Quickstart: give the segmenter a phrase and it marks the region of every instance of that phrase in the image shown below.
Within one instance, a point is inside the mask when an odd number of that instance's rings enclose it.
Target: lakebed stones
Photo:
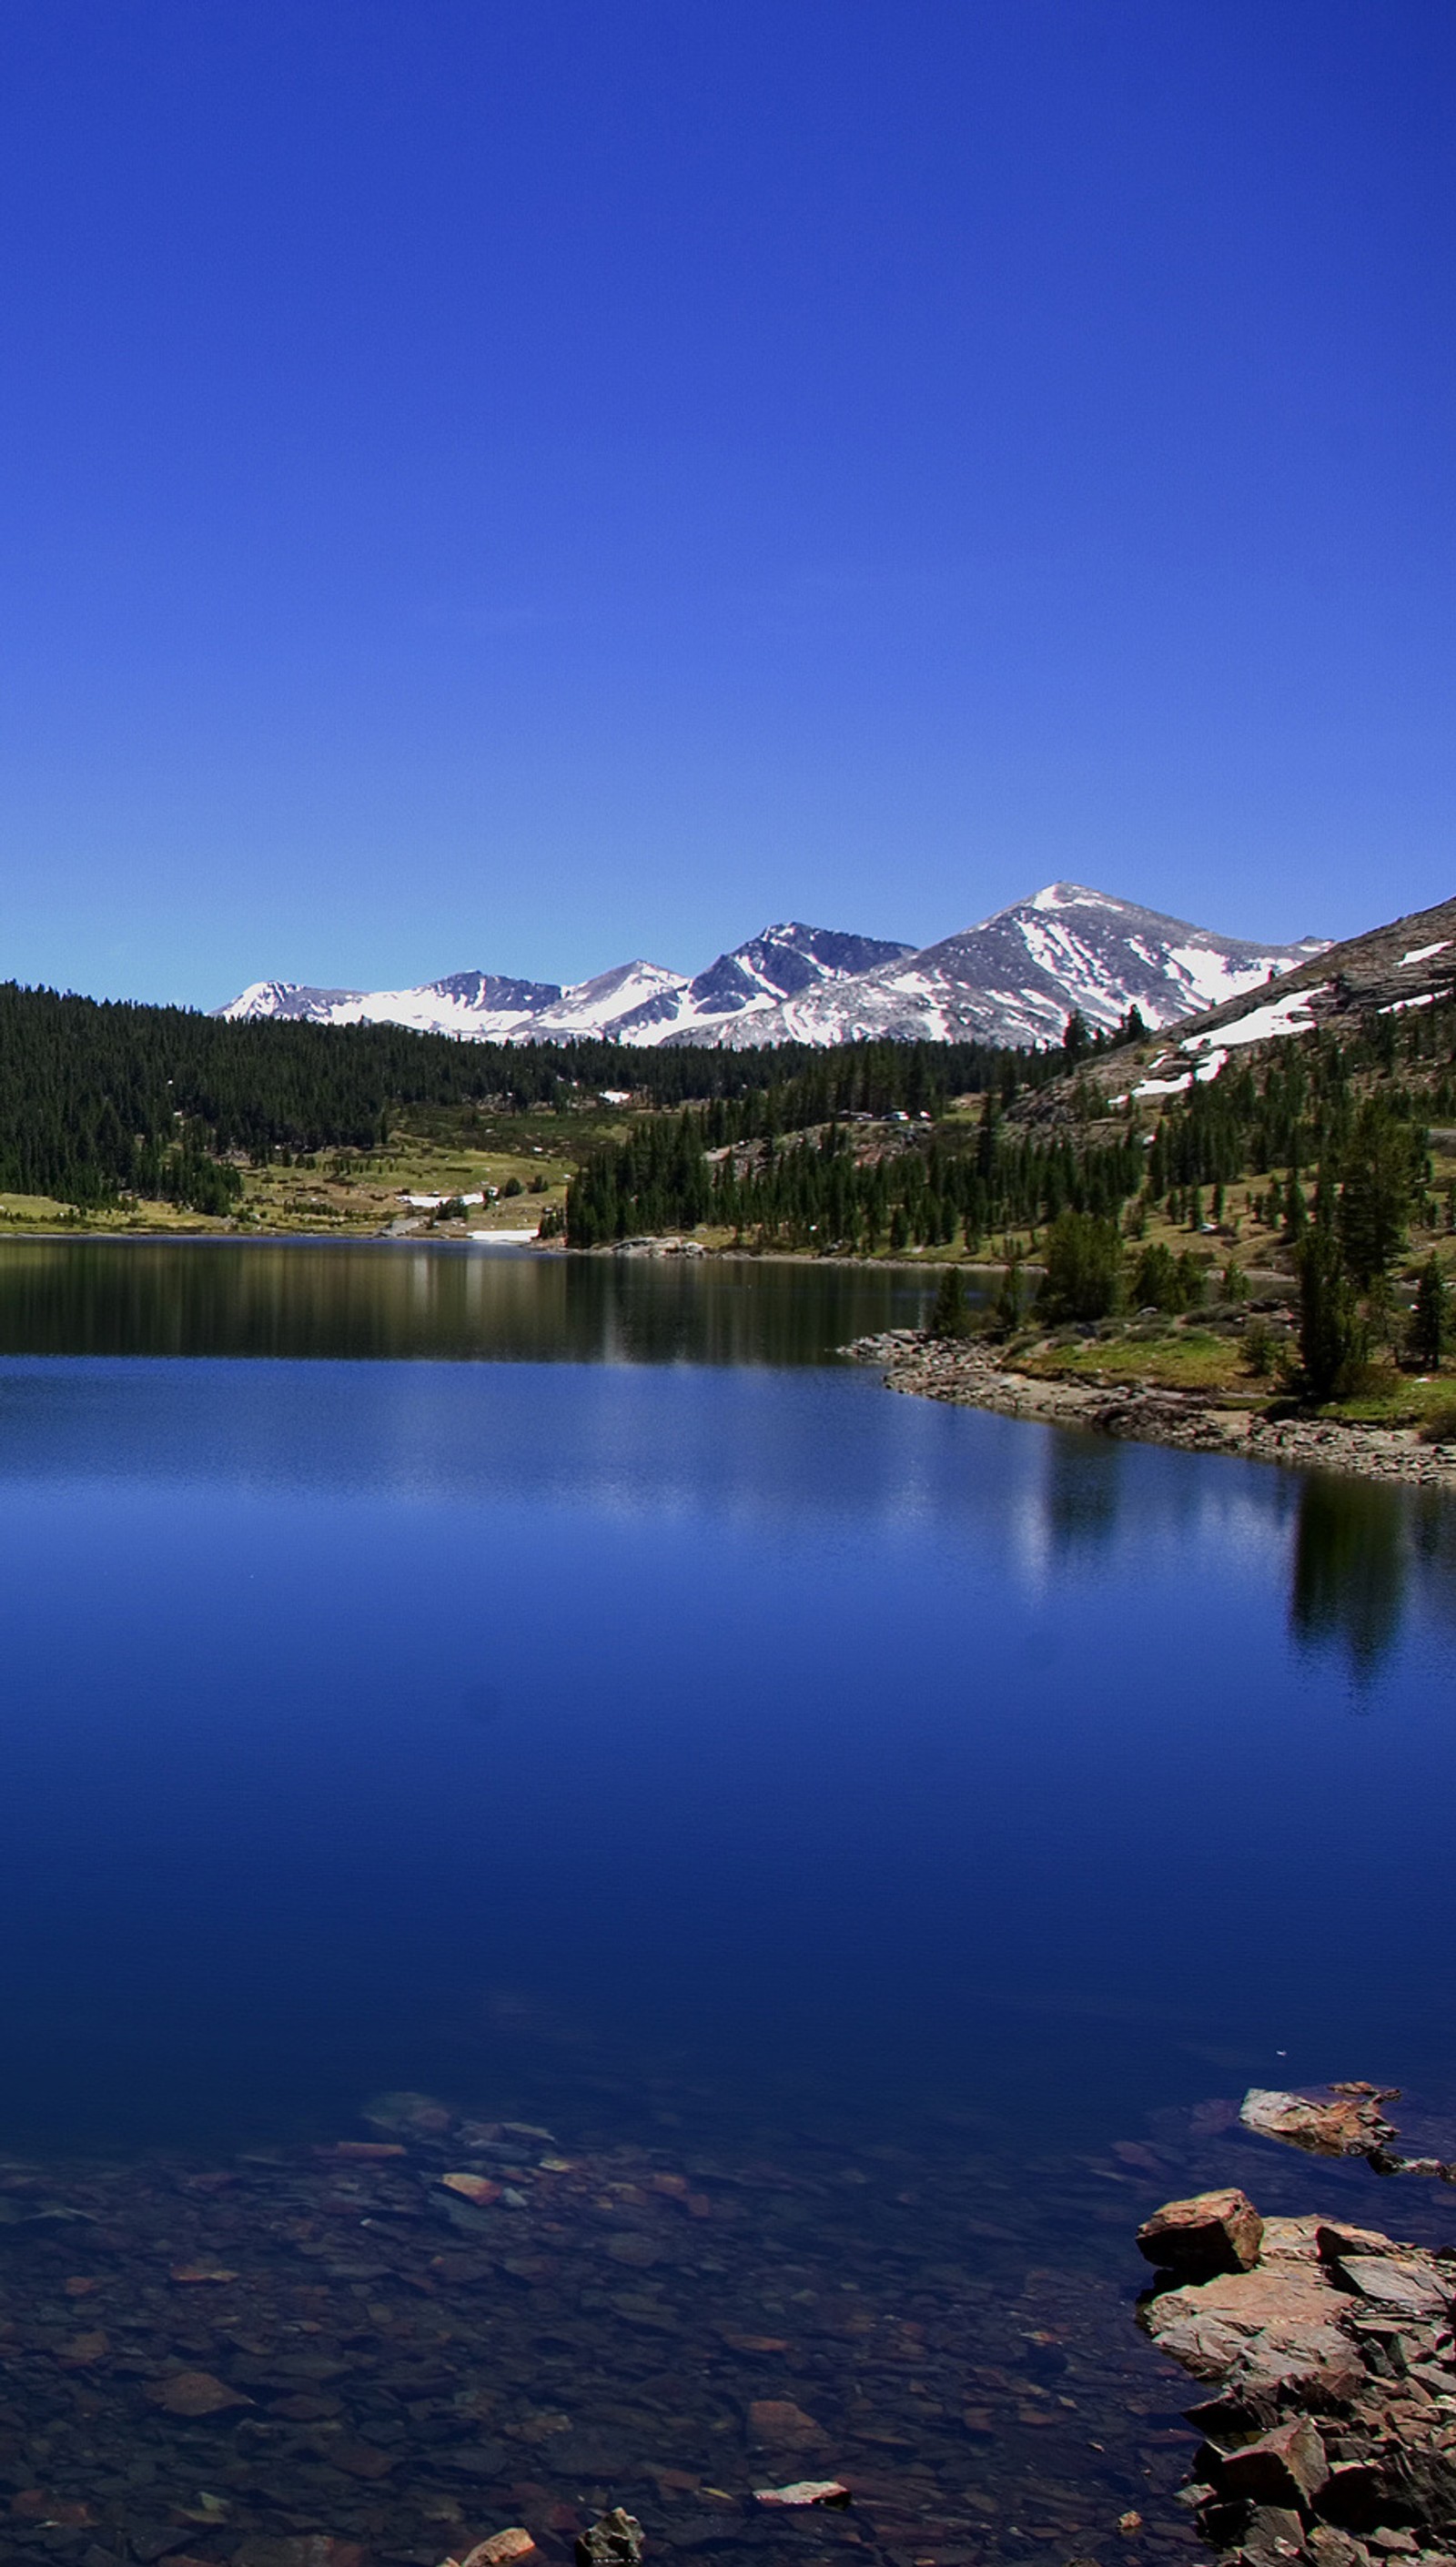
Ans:
[[[474,2121],[435,2099],[408,2098],[405,2137],[257,2147],[222,2165],[167,2158],[0,2171],[29,2200],[64,2192],[69,2218],[0,2231],[0,2560],[57,2555],[81,2567],[146,2567],[152,2557],[218,2567],[441,2567],[499,2539],[502,2523],[527,2532],[541,2567],[572,2567],[573,2542],[610,2506],[642,2521],[648,2567],[849,2567],[853,2549],[864,2567],[1023,2567],[1033,2539],[1048,2560],[1186,2567],[1191,2533],[1170,2501],[1194,2435],[1169,2424],[1159,2359],[1117,2311],[1124,2206],[1107,2201],[1107,2174],[1078,2159],[1049,2158],[1027,2182],[1020,2144],[1002,2154],[957,2132],[917,2155],[769,2131],[744,2155],[706,2115],[697,2135],[639,2121],[553,2134],[528,2122]],[[154,2401],[163,2382],[203,2370],[234,2403],[190,2416]],[[1166,2166],[1168,2190],[1213,2182],[1206,2160],[1160,2147],[1130,2160],[1138,2181]],[[1104,2270],[1069,2270],[1065,2244],[1106,2219]],[[478,2168],[503,2197],[479,2209],[439,2177]],[[655,2242],[652,2267],[625,2271],[612,2242],[629,2231]],[[838,2484],[854,2501],[760,2503],[772,2493]],[[79,2329],[107,2336],[82,2369],[68,2359]],[[751,2408],[769,2433],[815,2433],[803,2446],[754,2436]],[[1116,2525],[1136,2505],[1144,2519],[1122,2538]]]
[[[1183,2281],[1204,2281],[1218,2274],[1252,2269],[1258,2260],[1264,2224],[1249,2197],[1237,2188],[1224,2188],[1166,2204],[1138,2229],[1137,2244],[1149,2261]]]
[[[1253,2567],[1308,2560],[1314,2567],[1372,2567],[1379,2558],[1406,2554],[1442,2564],[1456,2541],[1456,2255],[1396,2243],[1376,2230],[1310,2217],[1266,2222],[1252,2268],[1151,2291],[1139,2313],[1151,2340],[1219,2394],[1188,2413],[1205,2434],[1189,2496],[1206,2539]],[[1332,2090],[1336,2103],[1367,2108],[1352,2121],[1336,2118],[1313,2142],[1285,2127],[1275,2134],[1322,2153],[1355,2153],[1338,2140],[1369,2130],[1369,2117],[1388,2096],[1365,2088]],[[1175,2202],[1146,2225],[1156,2237],[1163,2223],[1180,2233],[1189,2204]]]

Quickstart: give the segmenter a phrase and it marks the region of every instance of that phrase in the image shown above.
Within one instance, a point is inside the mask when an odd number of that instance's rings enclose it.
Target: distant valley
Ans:
[[[756,1047],[791,1040],[823,1047],[870,1038],[1022,1044],[1058,1039],[1073,1008],[1095,1029],[1114,1030],[1134,1004],[1153,1029],[1220,1004],[1324,953],[1328,941],[1311,937],[1284,946],[1234,939],[1079,885],[1055,883],[978,924],[924,948],[791,922],[772,926],[691,977],[639,960],[573,985],[538,983],[467,970],[424,986],[366,992],[271,981],[255,983],[214,1013],[227,1019],[288,1018],[330,1024],[392,1024],[479,1041],[521,1043],[604,1037],[638,1047]]]

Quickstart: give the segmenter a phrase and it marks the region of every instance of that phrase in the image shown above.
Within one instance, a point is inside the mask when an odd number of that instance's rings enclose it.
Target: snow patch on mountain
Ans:
[[[605,1035],[633,1046],[680,1044],[748,1047],[787,1039],[822,1046],[863,1038],[979,1039],[1000,1044],[1058,1040],[1073,1007],[1094,1027],[1113,1029],[1135,1002],[1152,1029],[1221,1003],[1327,950],[1320,939],[1280,948],[1224,937],[1082,886],[1059,882],[925,949],[787,921],[769,927],[692,978],[640,960],[564,988],[469,971],[415,989],[364,993],[277,982],[256,982],[216,1013],[228,1017],[283,1016],[336,1024],[387,1022],[473,1039],[511,1042]]]

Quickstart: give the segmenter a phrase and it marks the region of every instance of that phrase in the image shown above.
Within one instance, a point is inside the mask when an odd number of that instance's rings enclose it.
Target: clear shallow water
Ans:
[[[1175,2477],[1182,2446],[1127,2422],[1128,2399],[1177,2403],[1129,2328],[1135,2219],[1168,2191],[1242,2178],[1270,2208],[1345,2197],[1370,2177],[1289,2161],[1228,2132],[1210,2101],[1264,2083],[1355,2073],[1450,2096],[1448,1917],[1456,1544],[1450,1515],[1403,1494],[1067,1434],[897,1397],[827,1353],[854,1330],[916,1316],[918,1284],[841,1270],[666,1267],[426,1252],[65,1246],[0,1256],[0,2143],[56,2171],[82,2157],[191,2163],[281,2146],[269,2183],[307,2187],[308,2144],[361,2134],[360,2103],[379,2088],[425,2089],[457,2111],[547,2125],[605,2201],[647,2165],[749,2215],[627,2275],[542,2232],[516,2257],[541,2308],[506,2369],[559,2340],[553,2398],[584,2431],[647,2330],[763,2326],[791,2234],[801,2300],[850,2285],[886,2325],[923,2297],[942,2382],[910,2432],[881,2377],[860,2445],[838,2333],[818,2314],[797,2382],[745,2389],[833,2415],[820,2461],[900,2474],[879,2529],[864,2507],[822,2543],[906,2539],[908,2556],[1027,2555],[1025,2470],[1085,2556],[1140,2487]],[[722,2418],[679,2419],[660,2385],[655,2424],[604,2449],[506,2436],[472,2496],[480,2530],[600,2491],[667,2506],[655,2536],[730,2546],[755,2527],[642,2477],[646,2455],[735,2491]],[[290,2452],[234,2515],[349,2534],[379,2559],[444,2555],[421,2510],[451,2485],[427,2398],[384,2497]],[[1026,2346],[1047,2331],[1114,2399],[1093,2461],[1083,2400],[1027,2423]],[[498,2282],[501,2210],[463,2244]],[[157,2485],[204,2465],[169,2424]],[[229,2264],[283,2220],[264,2199]],[[210,2345],[209,2369],[238,2360],[238,2324]],[[1399,2207],[1414,2234],[1438,2212],[1415,2195]],[[978,2348],[1005,2385],[966,2387]],[[1149,2539],[1184,2536],[1165,2506]]]

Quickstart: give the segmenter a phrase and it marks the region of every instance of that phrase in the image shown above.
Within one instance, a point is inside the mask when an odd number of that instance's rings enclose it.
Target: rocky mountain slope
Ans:
[[[1152,1101],[1216,1076],[1230,1058],[1246,1052],[1256,1057],[1268,1044],[1326,1025],[1355,1024],[1369,1015],[1402,1014],[1456,995],[1456,902],[1455,898],[1316,952],[1263,986],[1252,988],[1177,1024],[1175,1038],[1164,1044],[1113,1047],[1084,1065],[1077,1078],[1093,1082],[1110,1101],[1123,1102],[1128,1095]],[[1066,1108],[1073,1082],[1060,1080],[1026,1100],[1019,1110],[1030,1119],[1053,1119]]]
[[[759,1045],[789,1039],[825,1046],[869,1036],[1015,1043],[1059,1039],[1068,1014],[1077,1007],[1093,1027],[1113,1028],[1134,1002],[1155,1028],[1234,997],[1323,952],[1318,939],[1284,948],[1231,939],[1080,886],[1057,884],[926,949],[789,922],[769,928],[691,978],[640,960],[565,988],[468,971],[420,988],[363,992],[268,982],[254,984],[216,1012],[224,1017],[289,1016],[336,1024],[383,1021],[482,1040],[525,1041],[608,1035],[630,1044]]]

